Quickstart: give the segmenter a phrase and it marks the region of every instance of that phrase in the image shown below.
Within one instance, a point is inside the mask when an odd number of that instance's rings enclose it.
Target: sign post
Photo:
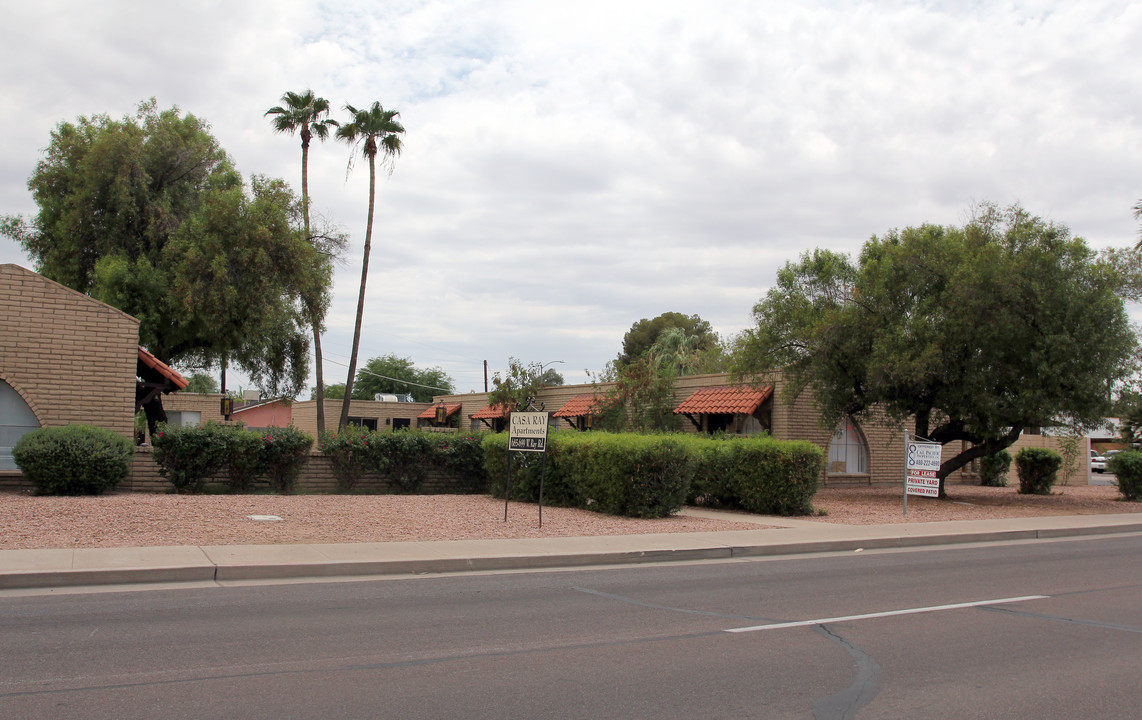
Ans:
[[[539,494],[539,526],[542,527],[542,504],[546,465],[546,446],[549,412],[514,412],[510,414],[509,435],[509,456],[507,484],[505,490],[505,523],[508,515],[508,501],[510,497],[510,485],[511,455],[513,451],[543,453]]]
[[[906,429],[905,434],[906,456],[906,478],[903,504],[905,516],[907,512],[907,501],[908,495],[939,497],[939,484],[938,473],[942,459],[942,445],[938,443],[918,441],[911,439]]]

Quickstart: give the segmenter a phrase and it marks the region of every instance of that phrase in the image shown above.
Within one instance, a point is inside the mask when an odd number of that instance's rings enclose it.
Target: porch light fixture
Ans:
[[[447,417],[447,409],[442,399],[435,408],[435,421],[437,425],[442,425],[446,423]]]

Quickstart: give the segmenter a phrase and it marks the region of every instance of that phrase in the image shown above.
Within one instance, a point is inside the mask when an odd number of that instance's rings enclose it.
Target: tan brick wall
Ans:
[[[201,422],[213,421],[221,423],[224,419],[220,412],[220,401],[224,395],[217,393],[191,393],[180,391],[164,395],[162,399],[163,407],[165,412],[180,411],[196,411],[201,413]]]
[[[417,403],[383,402],[368,400],[351,400],[349,416],[377,420],[377,430],[381,431],[392,427],[392,420],[396,418],[409,419],[411,428],[417,427],[416,416],[433,405],[429,403]],[[295,427],[317,439],[316,400],[293,402],[292,421]],[[334,432],[338,424],[342,407],[342,400],[326,400],[324,404],[327,431]]]
[[[0,378],[20,393],[44,428],[72,424],[92,424],[132,438],[139,322],[131,316],[16,265],[0,264]]]

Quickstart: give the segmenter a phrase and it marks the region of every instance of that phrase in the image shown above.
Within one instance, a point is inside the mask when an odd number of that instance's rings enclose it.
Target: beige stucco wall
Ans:
[[[138,320],[116,309],[14,264],[0,265],[0,379],[14,388],[29,406],[43,427],[82,423],[103,427],[128,437],[132,437],[138,348]]]

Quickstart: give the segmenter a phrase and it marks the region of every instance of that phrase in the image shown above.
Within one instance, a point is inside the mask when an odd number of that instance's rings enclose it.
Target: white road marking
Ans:
[[[725,632],[737,633],[800,627],[857,620],[952,610],[991,605],[1021,602],[1048,598],[1050,596],[1034,595],[944,605],[905,609],[866,614],[769,624],[738,628],[726,629]]]

